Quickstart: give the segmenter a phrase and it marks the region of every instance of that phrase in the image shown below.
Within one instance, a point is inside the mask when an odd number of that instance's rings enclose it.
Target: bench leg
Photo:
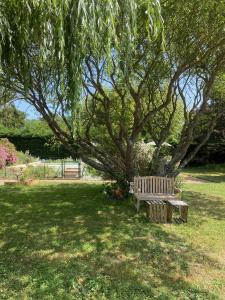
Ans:
[[[139,201],[137,198],[136,207],[137,212],[139,212],[140,208],[140,199]]]
[[[184,206],[180,207],[180,215],[181,217],[184,222],[187,222],[188,212],[188,206]]]
[[[167,220],[170,224],[172,221],[172,205],[168,203],[167,204]]]

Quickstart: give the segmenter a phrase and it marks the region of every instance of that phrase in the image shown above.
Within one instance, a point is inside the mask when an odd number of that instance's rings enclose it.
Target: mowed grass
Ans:
[[[225,198],[225,164],[208,164],[208,165],[190,168],[189,167],[186,171],[185,169],[184,175],[188,175],[201,179],[206,180],[207,182],[200,184],[193,185],[187,184],[184,186],[190,191],[194,189],[194,190],[200,193],[204,193],[209,194],[215,196],[220,196]]]
[[[190,175],[194,177],[218,183],[224,183],[225,181],[225,164],[207,164],[209,165],[205,165],[196,167],[191,167],[186,169],[184,173],[186,175]]]
[[[183,198],[190,204],[189,223],[180,225],[172,224],[162,225],[152,224],[148,222],[144,213],[136,214],[131,200],[122,202],[111,202],[105,199],[100,185],[78,184],[46,184],[30,187],[0,187],[0,299],[108,299],[112,300],[129,299],[225,299],[225,197],[216,197],[211,195],[211,190],[205,185],[204,190],[198,190],[200,185],[186,185]]]

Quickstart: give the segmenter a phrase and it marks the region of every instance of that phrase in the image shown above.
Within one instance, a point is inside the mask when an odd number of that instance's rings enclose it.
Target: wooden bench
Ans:
[[[132,191],[136,200],[136,206],[137,212],[139,212],[140,206],[141,201],[162,200],[180,200],[181,198],[180,199],[181,194],[177,195],[175,195],[175,183],[174,178],[160,177],[152,176],[149,176],[145,177],[134,177],[134,181],[135,182],[131,183],[130,190],[131,193]]]
[[[64,177],[68,179],[79,178],[80,178],[80,169],[78,168],[66,168],[64,172]]]

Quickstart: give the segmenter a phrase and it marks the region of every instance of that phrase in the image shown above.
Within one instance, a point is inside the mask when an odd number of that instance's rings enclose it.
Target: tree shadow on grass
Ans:
[[[58,185],[40,186],[29,188],[16,187],[12,188],[1,188],[0,201],[0,220],[1,224],[0,239],[0,268],[2,299],[14,298],[55,299],[153,299],[217,299],[207,291],[190,285],[185,279],[189,274],[189,268],[191,263],[202,263],[215,265],[217,263],[192,247],[190,243],[174,234],[166,232],[164,226],[151,224],[141,215],[136,215],[131,203],[123,202],[110,202],[104,199],[101,186],[79,184],[75,185]],[[195,205],[192,199],[193,194],[187,193],[186,196],[191,205]],[[214,209],[208,204],[209,211]]]
[[[182,199],[188,203],[189,205],[189,212],[194,211],[195,211],[196,215],[197,215],[201,217],[208,217],[219,220],[224,220],[225,212],[225,200],[220,197],[213,196],[191,191],[187,191],[182,194]]]
[[[202,175],[199,175],[196,177],[210,182],[221,183],[225,183],[225,175],[207,175],[209,174],[205,175],[206,174]]]

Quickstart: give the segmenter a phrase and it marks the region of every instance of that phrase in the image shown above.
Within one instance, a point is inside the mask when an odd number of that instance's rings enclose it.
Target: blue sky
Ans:
[[[40,117],[40,115],[33,107],[33,106],[22,100],[18,100],[14,102],[16,103],[15,104],[18,109],[26,113],[26,117],[29,119],[36,119]]]

